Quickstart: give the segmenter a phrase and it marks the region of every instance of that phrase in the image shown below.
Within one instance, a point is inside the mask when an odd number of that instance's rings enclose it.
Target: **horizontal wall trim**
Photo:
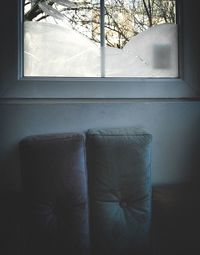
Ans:
[[[97,104],[100,103],[135,103],[139,102],[139,103],[143,102],[150,103],[157,102],[161,103],[180,102],[180,103],[185,102],[200,102],[200,97],[195,97],[197,98],[137,98],[129,99],[119,98],[115,99],[111,98],[101,99],[96,99],[90,98],[92,99],[84,98],[78,99],[54,98],[48,98],[50,99],[44,98],[37,98],[39,99],[33,98],[19,98],[21,99],[10,98],[0,99],[0,104],[51,104],[66,104],[77,103],[75,104],[84,103],[88,104],[93,103]]]

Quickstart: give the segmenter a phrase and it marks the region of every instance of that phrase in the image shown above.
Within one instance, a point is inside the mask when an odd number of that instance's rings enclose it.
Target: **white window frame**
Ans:
[[[0,91],[0,98],[16,98],[21,99],[25,98],[56,99],[122,99],[145,99],[147,98],[170,99],[199,98],[199,76],[195,78],[193,75],[198,68],[195,64],[198,60],[193,63],[192,66],[187,62],[187,57],[190,61],[193,57],[191,51],[195,50],[187,39],[187,33],[190,28],[185,19],[187,19],[186,10],[184,7],[188,0],[177,0],[178,29],[179,31],[179,78],[87,78],[33,77],[23,77],[22,73],[23,67],[22,55],[23,37],[23,0],[13,0],[16,5],[16,10],[13,11],[14,17],[18,22],[17,27],[11,22],[7,25],[13,35],[10,35],[11,43],[18,54],[14,54],[14,59],[1,58],[2,63],[0,64],[6,63],[8,68],[13,62],[16,64],[10,72],[10,74],[2,74],[2,88]],[[195,30],[194,28],[190,31],[190,35],[194,37]],[[2,15],[1,18],[3,22],[6,15]],[[6,41],[4,41],[2,46],[6,48]]]

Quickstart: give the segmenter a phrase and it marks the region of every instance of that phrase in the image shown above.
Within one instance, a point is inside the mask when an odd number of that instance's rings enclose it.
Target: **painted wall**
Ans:
[[[20,140],[28,135],[74,131],[85,131],[89,128],[141,126],[153,135],[152,162],[152,183],[163,183],[182,182],[197,174],[200,167],[200,152],[199,148],[200,140],[200,101],[195,100],[200,98],[200,77],[199,69],[200,63],[200,44],[197,32],[199,28],[199,2],[192,4],[188,0],[183,0],[182,19],[180,26],[182,36],[179,49],[183,49],[180,60],[181,74],[184,83],[167,81],[166,85],[164,80],[158,83],[150,79],[133,84],[130,82],[112,81],[112,84],[99,82],[62,82],[59,86],[48,81],[44,82],[37,81],[17,80],[18,68],[18,39],[17,18],[19,9],[17,9],[19,1],[3,1],[1,5],[4,11],[0,17],[2,26],[0,46],[1,46],[0,69],[0,190],[20,190],[20,171],[18,145]],[[79,93],[82,98],[93,96],[93,100],[73,100]],[[122,99],[108,99],[117,97]]]
[[[64,82],[57,84],[47,81],[23,81],[17,80],[18,72],[18,40],[17,17],[18,11],[17,6],[18,0],[1,2],[2,11],[0,18],[1,25],[0,56],[0,178],[0,199],[1,203],[0,218],[0,237],[1,241],[0,253],[21,255],[20,241],[20,197],[16,191],[20,191],[21,186],[19,152],[18,147],[20,140],[29,135],[68,132],[84,132],[90,128],[119,127],[130,127],[135,126],[144,128],[153,135],[152,154],[152,183],[157,184],[191,181],[199,183],[200,177],[200,75],[199,69],[200,63],[200,42],[198,38],[199,22],[199,8],[200,2],[196,1],[195,6],[186,0],[179,1],[184,3],[183,16],[183,23],[180,27],[183,36],[180,45],[183,49],[180,64],[182,81],[166,81],[155,82],[150,79],[133,84],[129,82],[83,82]],[[92,97],[93,99],[74,99],[78,95],[82,98]],[[195,191],[199,195],[199,190]],[[195,232],[192,230],[187,233]],[[191,216],[185,218],[191,219]],[[5,250],[9,252],[1,252]]]
[[[139,126],[145,129],[153,135],[152,160],[152,183],[169,183],[187,181],[190,177],[194,170],[200,169],[199,158],[199,154],[197,149],[200,138],[200,102],[152,101],[135,101],[127,103],[107,103],[103,102],[95,103],[64,103],[54,102],[48,103],[44,101],[24,103],[20,102],[4,103],[0,104],[0,160],[1,164],[0,169],[0,189],[7,190],[20,190],[20,172],[18,144],[21,139],[29,135],[50,133],[71,132],[83,132],[90,128],[115,127],[124,127]]]

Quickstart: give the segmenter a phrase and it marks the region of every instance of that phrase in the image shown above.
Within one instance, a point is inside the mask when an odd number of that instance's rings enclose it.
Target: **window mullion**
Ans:
[[[104,0],[100,0],[100,34],[101,50],[101,77],[105,77],[105,28],[104,24],[105,22],[105,2]]]

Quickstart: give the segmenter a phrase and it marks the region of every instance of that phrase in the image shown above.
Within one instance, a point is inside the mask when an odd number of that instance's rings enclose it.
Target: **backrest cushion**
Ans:
[[[87,191],[87,183],[85,155],[85,140],[82,134],[71,133],[73,134],[59,134],[35,136],[25,138],[20,144],[20,150],[22,177],[22,188],[24,196],[23,221],[24,229],[23,233],[25,241],[23,250],[26,255],[35,254],[40,254],[44,255],[54,254],[58,255],[65,254],[82,255],[88,254],[89,248],[88,202]]]
[[[91,235],[93,254],[98,255],[121,255],[148,254],[148,245],[151,216],[151,182],[150,178],[151,172],[151,135],[142,130],[133,128],[123,128],[121,129],[113,129],[89,130],[87,134],[87,155],[89,183],[90,205],[90,219]]]

